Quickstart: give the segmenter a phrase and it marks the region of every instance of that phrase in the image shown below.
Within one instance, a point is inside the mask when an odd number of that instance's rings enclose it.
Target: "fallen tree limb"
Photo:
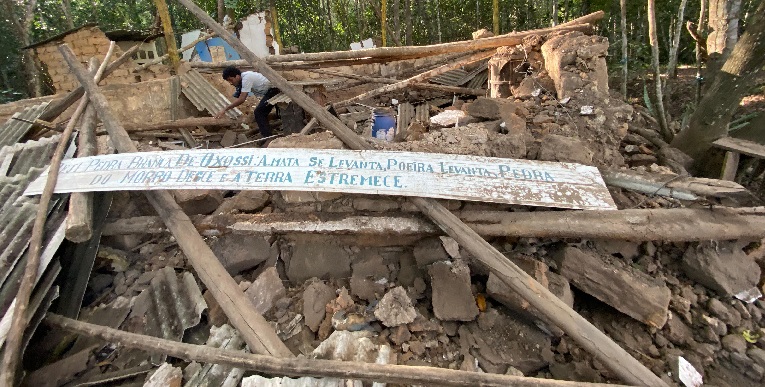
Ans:
[[[733,209],[721,207],[710,209],[636,209],[614,211],[545,211],[523,212],[485,211],[462,211],[455,214],[479,234],[486,237],[570,238],[678,242],[713,240],[758,239],[765,238],[765,218],[764,214],[742,212],[741,208]],[[227,214],[191,217],[195,227],[204,235],[218,235],[228,233],[266,235],[298,234],[393,236],[414,236],[437,235],[442,233],[429,222],[412,214],[400,213],[381,216],[371,216],[356,214],[317,214],[308,221],[302,213],[273,213],[269,214]],[[103,226],[103,236],[139,234],[157,234],[168,232],[160,217],[145,216],[116,220]]]
[[[129,348],[133,348],[196,362],[216,364],[272,375],[299,377],[303,376],[336,378],[409,385],[478,386],[578,387],[606,385],[566,381],[454,370],[442,368],[417,366],[391,365],[331,360],[323,360],[300,358],[279,358],[205,346],[182,343],[159,338],[141,335],[79,321],[49,313],[43,321],[49,326],[84,336],[97,338]]]
[[[334,104],[335,108],[345,107],[353,103],[365,100],[385,93],[402,89],[410,86],[451,70],[457,68],[479,61],[494,55],[494,51],[483,51],[465,57],[460,60],[440,66],[435,69],[425,72],[393,84],[384,86]]]
[[[84,88],[81,86],[75,89],[62,98],[50,104],[44,113],[39,118],[40,120],[47,121],[52,121],[64,112],[75,102],[81,98],[84,93]],[[140,44],[137,44],[124,53],[120,57],[116,59],[106,67],[102,75],[102,79],[107,77],[118,68],[131,59],[132,55],[138,51]]]
[[[197,232],[188,217],[167,191],[146,191],[145,195],[172,233],[199,277],[219,304],[233,325],[238,329],[244,340],[253,352],[269,354],[282,357],[292,356],[291,352],[280,340],[273,329],[263,317],[254,310],[254,306],[223,267],[209,247]],[[60,45],[59,49],[70,68],[87,92],[116,149],[122,153],[133,153],[138,151],[124,128],[112,112],[104,96],[93,81],[89,78],[72,51],[67,45]]]
[[[572,338],[583,348],[591,353],[623,380],[629,383],[652,386],[668,386],[665,382],[653,373],[602,332],[508,259],[434,199],[410,198],[412,202],[444,231],[453,238],[473,256],[488,266],[493,273],[531,305],[536,308]],[[331,131],[350,148],[356,150],[371,150],[372,146],[301,91],[293,86],[283,77],[250,51],[242,42],[232,36],[225,34],[225,29],[217,23],[191,0],[179,0],[186,8],[206,25],[215,31],[255,68],[259,70],[273,85],[281,90],[305,110],[316,117],[321,124]],[[488,37],[474,42],[487,41]]]
[[[53,195],[62,161],[68,147],[70,138],[76,124],[88,105],[88,99],[82,99],[59,138],[58,143],[50,162],[49,170],[44,189],[40,197],[29,243],[29,252],[23,276],[16,297],[17,302],[13,312],[11,326],[6,339],[5,350],[0,369],[0,385],[7,386],[14,385],[18,365],[22,352],[22,344],[23,334],[27,324],[26,318],[28,305],[35,286],[37,274],[40,262],[45,227],[48,216],[49,205]],[[89,72],[80,65],[83,77],[88,79],[95,84],[99,79],[91,78],[99,71],[94,65]]]

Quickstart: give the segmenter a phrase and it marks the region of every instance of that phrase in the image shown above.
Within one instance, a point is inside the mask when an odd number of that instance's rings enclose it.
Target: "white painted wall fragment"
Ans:
[[[271,55],[269,51],[269,40],[275,51],[274,55],[278,55],[280,48],[277,43],[273,38],[274,34],[273,29],[269,24],[267,30],[266,11],[253,14],[242,20],[242,27],[239,33],[240,39],[244,45],[256,55],[261,58]]]

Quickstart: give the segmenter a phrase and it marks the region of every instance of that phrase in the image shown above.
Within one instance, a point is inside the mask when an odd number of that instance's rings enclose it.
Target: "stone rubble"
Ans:
[[[206,238],[213,251],[294,354],[307,357],[386,364],[426,365],[454,369],[589,382],[622,382],[601,363],[587,353],[494,274],[459,247],[455,240],[445,236],[372,238],[363,236],[296,234],[257,236],[226,232]],[[762,298],[748,305],[733,296],[756,287],[764,292],[765,241],[697,242],[687,243],[568,240],[544,238],[493,238],[488,241],[518,266],[669,383],[678,357],[686,359],[713,385],[735,384],[724,379],[733,375],[744,385],[765,384],[765,302]],[[509,58],[528,58],[528,73],[509,88],[507,98],[476,98],[469,102],[431,104],[431,122],[413,122],[402,142],[372,142],[377,149],[463,154],[580,163],[597,166],[682,174],[688,164],[685,156],[627,129],[648,126],[637,110],[609,92],[605,57],[609,47],[606,39],[573,32],[544,39],[537,36],[516,47],[499,50]],[[260,191],[229,192],[186,190],[173,193],[187,214],[328,213],[415,214],[417,208],[402,198],[335,193]],[[146,289],[155,275],[165,268],[194,273],[172,237],[164,234],[153,240],[146,237],[104,239],[84,298],[89,310],[120,297],[130,300]],[[277,138],[267,146],[278,148],[343,149],[343,143],[329,132]],[[679,201],[612,188],[612,194],[619,208],[656,208],[681,206]],[[203,294],[208,306],[201,323],[190,331],[183,340],[205,343],[204,332],[230,322],[208,290]],[[247,377],[241,385],[347,385],[343,380]],[[527,212],[536,208],[445,200],[440,202],[451,211],[493,210]],[[133,192],[125,199],[117,199],[111,217],[144,216]],[[133,365],[127,353],[115,353],[114,366]],[[124,321],[123,329],[146,323],[133,316]],[[580,115],[582,107],[592,106],[592,114]],[[220,140],[231,142],[231,135]]]

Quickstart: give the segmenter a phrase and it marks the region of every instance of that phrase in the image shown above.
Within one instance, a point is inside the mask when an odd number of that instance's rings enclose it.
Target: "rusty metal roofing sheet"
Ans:
[[[203,77],[196,70],[192,69],[181,76],[182,93],[201,111],[206,111],[212,115],[216,114],[230,104],[230,101],[221,93],[216,89]],[[237,119],[242,116],[242,112],[237,108],[227,110],[226,116],[232,119]]]
[[[0,128],[0,146],[6,146],[15,144],[23,138],[32,126],[32,122],[40,117],[47,107],[49,103],[45,102],[43,103],[26,108],[20,112],[16,113],[3,124]]]

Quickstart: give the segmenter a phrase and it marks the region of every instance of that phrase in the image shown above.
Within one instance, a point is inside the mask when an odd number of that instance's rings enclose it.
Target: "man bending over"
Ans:
[[[217,114],[214,118],[222,118],[228,110],[232,109],[244,103],[250,93],[261,98],[254,111],[254,119],[257,124],[262,137],[264,138],[271,135],[271,131],[268,120],[268,115],[274,106],[267,103],[268,100],[278,94],[280,90],[271,86],[270,81],[264,76],[258,72],[250,71],[241,72],[238,68],[229,66],[224,69],[222,75],[224,80],[237,88],[233,96],[236,99]]]

